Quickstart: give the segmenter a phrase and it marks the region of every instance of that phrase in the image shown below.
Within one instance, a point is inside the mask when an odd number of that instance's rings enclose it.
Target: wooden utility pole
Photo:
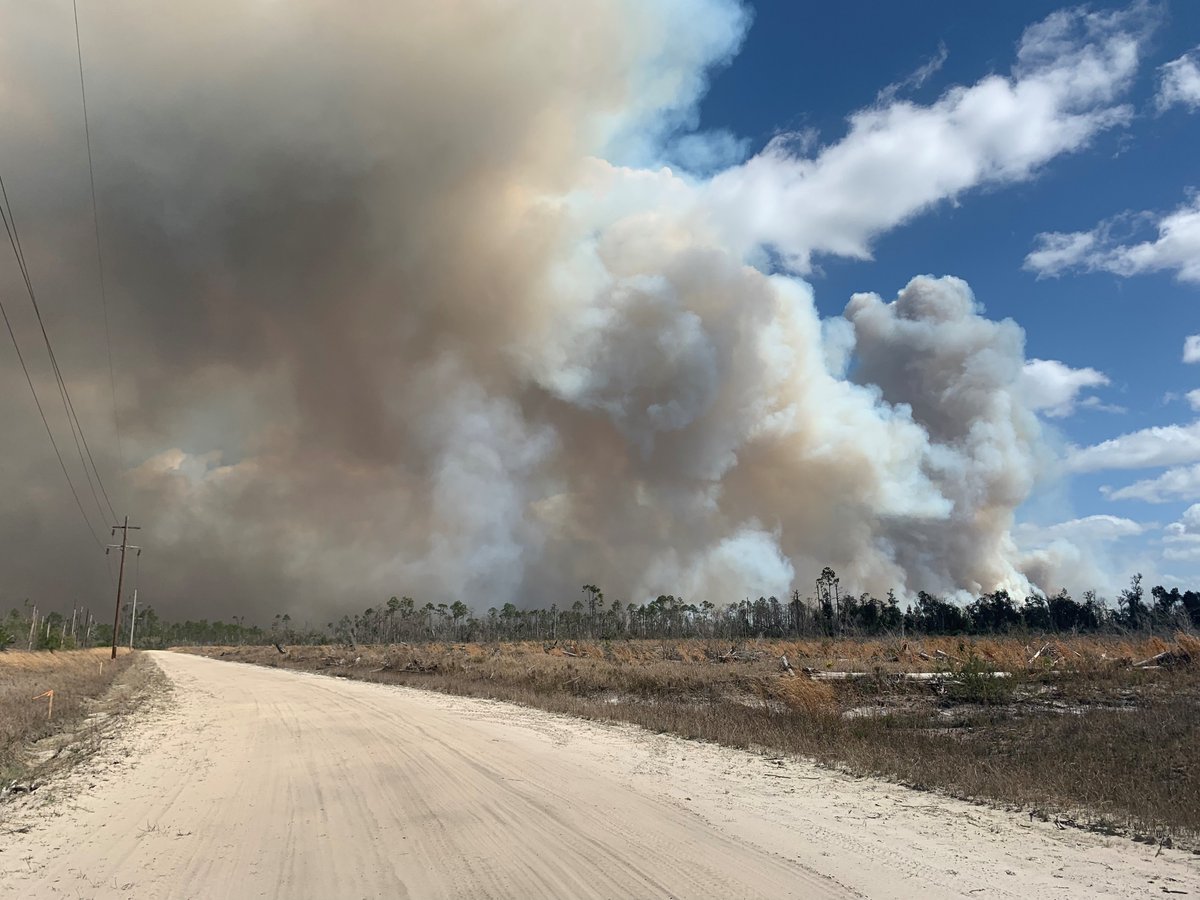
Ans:
[[[120,529],[123,533],[121,545],[107,545],[106,554],[113,549],[119,549],[121,554],[114,618],[111,658],[115,659],[117,655],[117,647],[125,558],[127,550],[136,550],[139,557],[142,548],[127,544],[129,530],[140,530],[140,526],[130,526],[126,515],[123,525],[113,525],[111,534],[115,536],[116,530]]]

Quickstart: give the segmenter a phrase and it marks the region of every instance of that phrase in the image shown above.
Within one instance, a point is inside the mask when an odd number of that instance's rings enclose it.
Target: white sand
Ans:
[[[1200,896],[1200,857],[1108,838],[870,780],[844,777],[801,762],[780,761],[622,726],[594,724],[505,704],[161,653],[153,656],[177,687],[172,698],[134,720],[135,724],[94,759],[4,812],[0,827],[0,897],[561,898],[936,897],[1145,897],[1178,891]]]

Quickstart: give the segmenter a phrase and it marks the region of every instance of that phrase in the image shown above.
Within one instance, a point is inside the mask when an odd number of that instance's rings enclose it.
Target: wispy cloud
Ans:
[[[877,97],[877,104],[886,105],[892,103],[900,94],[919,89],[934,75],[941,70],[950,55],[945,42],[939,42],[938,50],[936,54],[902,80],[888,85],[879,91]]]
[[[1025,268],[1042,276],[1055,277],[1071,271],[1097,272],[1102,271],[1125,276],[1172,270],[1180,281],[1200,282],[1200,194],[1193,194],[1185,203],[1170,213],[1157,215],[1151,213],[1125,214],[1104,221],[1089,231],[1064,233],[1054,232],[1037,235],[1037,248],[1026,257]],[[1120,225],[1150,221],[1158,234],[1154,239],[1124,243],[1114,238],[1114,233]]]
[[[1014,535],[1023,545],[1034,546],[1062,539],[1078,542],[1110,541],[1140,535],[1147,531],[1149,526],[1124,517],[1100,514],[1070,520],[1046,526],[1023,524],[1014,529]]]
[[[1187,467],[1179,467],[1170,469],[1155,478],[1140,480],[1122,488],[1102,487],[1101,492],[1111,500],[1140,500],[1152,503],[1162,503],[1175,501],[1200,499],[1200,464]]]
[[[1159,84],[1155,99],[1156,108],[1161,112],[1177,105],[1182,105],[1193,111],[1200,107],[1200,46],[1159,68]]]
[[[1119,404],[1108,403],[1093,395],[1082,399],[1077,405],[1081,408],[1115,414],[1123,414],[1129,411],[1127,408]]]
[[[1135,469],[1177,465],[1200,461],[1200,421],[1186,426],[1176,425],[1153,427],[1133,432],[1087,447],[1073,448],[1068,457],[1068,465],[1071,470],[1081,472],[1114,469]]]

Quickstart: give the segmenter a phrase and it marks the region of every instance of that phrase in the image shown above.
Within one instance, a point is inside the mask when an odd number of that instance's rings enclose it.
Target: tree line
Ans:
[[[922,591],[902,607],[893,590],[881,597],[844,591],[834,570],[825,568],[807,598],[796,591],[784,600],[771,596],[719,606],[707,601],[692,603],[670,594],[639,604],[606,599],[600,587],[588,583],[570,604],[522,609],[509,602],[476,615],[464,602],[420,604],[409,596],[393,596],[384,603],[318,626],[295,624],[288,614],[276,615],[270,625],[247,624],[244,615],[229,622],[202,620],[164,621],[149,604],[136,610],[134,646],[151,649],[183,644],[358,644],[439,641],[564,640],[697,637],[735,640],[758,637],[802,637],[904,635],[984,635],[1014,633],[1116,633],[1200,629],[1200,591],[1154,586],[1147,596],[1139,573],[1111,604],[1089,590],[1077,601],[1065,589],[1050,597],[1035,593],[1019,601],[1002,590],[986,593],[965,604]],[[12,645],[36,650],[111,644],[112,627],[74,609],[70,618],[56,611],[40,616],[28,602],[0,620],[0,648]],[[126,607],[121,628],[122,640],[127,641],[133,613]]]

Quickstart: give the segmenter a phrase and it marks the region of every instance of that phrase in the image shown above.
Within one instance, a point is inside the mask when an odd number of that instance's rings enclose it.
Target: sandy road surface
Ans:
[[[165,654],[154,655],[176,687],[98,757],[4,813],[0,826],[0,897],[570,898],[575,897],[978,897],[1163,896],[1163,888],[1200,896],[1200,858],[1092,835],[866,780],[843,777],[797,762],[770,759],[619,726],[598,725],[497,703]]]

